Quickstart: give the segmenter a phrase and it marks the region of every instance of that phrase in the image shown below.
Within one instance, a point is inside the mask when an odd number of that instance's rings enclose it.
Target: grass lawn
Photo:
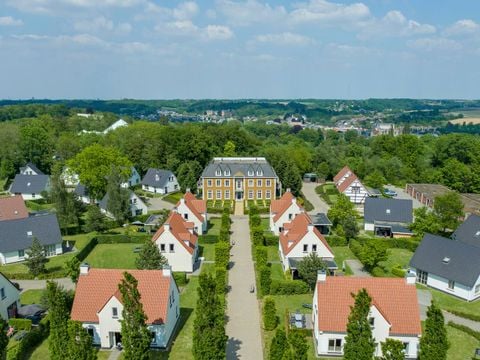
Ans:
[[[35,348],[30,356],[30,359],[35,360],[45,359],[49,359],[50,358],[49,354],[48,345],[48,338],[47,338],[38,346]]]
[[[469,302],[463,300],[437,290],[430,288],[428,288],[432,294],[433,298],[439,307],[445,310],[449,310],[458,311],[478,316],[480,313],[480,300]]]
[[[352,259],[356,259],[356,257],[352,252],[349,247],[345,246],[340,246],[336,247],[332,247],[332,251],[333,251],[335,257],[334,259],[340,271],[342,269],[343,261],[345,260]],[[346,265],[345,272],[346,275],[352,275],[353,273],[348,265]]]
[[[109,357],[111,353],[110,351],[106,350],[99,350],[97,354],[97,359],[100,360],[107,360]]]
[[[271,233],[270,230],[270,219],[268,218],[261,218],[261,226],[265,232]]]
[[[271,264],[271,279],[274,280],[285,280],[285,277],[282,265],[281,264],[277,264],[275,263],[276,264]]]
[[[173,204],[177,204],[184,195],[182,192],[175,192],[177,193],[173,193],[169,194],[162,198],[162,200],[164,200],[168,202]]]
[[[272,261],[280,261],[279,255],[279,251],[278,246],[268,246],[267,249],[267,261],[271,262]]]
[[[49,258],[49,262],[46,264],[46,268],[47,272],[51,272],[60,270],[64,268],[65,262],[72,258],[75,254],[74,252],[63,255],[56,256]],[[29,272],[28,268],[27,268],[22,261],[21,263],[17,263],[5,265],[1,267],[2,272],[8,277],[13,279],[16,277],[12,274],[19,273],[25,273],[25,274]]]
[[[202,244],[201,240],[200,242],[199,240],[199,255],[200,257],[204,257],[206,261],[214,261],[215,249],[215,244]]]
[[[218,236],[220,231],[221,225],[221,218],[219,217],[211,217],[208,221],[208,228],[207,235],[216,235]]]
[[[87,245],[91,238],[92,238],[98,233],[92,232],[90,233],[82,234],[66,236],[64,238],[65,241],[70,241],[68,242],[73,243],[74,246],[77,250],[78,251],[82,249]]]
[[[379,263],[380,266],[384,267],[387,273],[387,276],[396,276],[391,273],[391,269],[397,265],[401,268],[407,268],[410,260],[413,255],[411,251],[404,249],[391,248],[387,250],[388,256],[387,260]]]
[[[301,306],[305,303],[312,304],[313,294],[304,294],[300,295],[281,295],[269,296],[274,299],[277,311],[277,315],[279,318],[279,324],[277,328],[285,326],[285,313],[288,308],[288,312],[294,312],[298,310],[302,313],[311,314],[312,309],[306,309]],[[266,331],[262,329],[264,337],[264,358],[267,359],[270,345],[272,339],[275,333],[276,329],[272,331]],[[309,346],[308,359],[315,359],[313,343],[313,339],[311,336],[306,338]]]
[[[479,341],[473,337],[462,331],[457,329],[450,326],[446,326],[447,334],[450,345],[447,355],[447,360],[459,360],[472,359],[474,353],[476,348],[479,347]]]
[[[210,274],[214,275],[215,269],[215,263],[203,263],[202,266],[201,272],[203,273]]]
[[[332,204],[335,204],[337,202],[338,196],[339,195],[328,195],[329,199]]]
[[[99,244],[94,248],[85,261],[90,264],[91,267],[96,268],[130,269],[136,269],[135,260],[138,254],[133,252],[134,248],[141,246],[139,243],[121,243],[119,244]]]
[[[27,290],[21,293],[20,298],[20,302],[22,305],[35,304],[40,304],[42,295],[43,295],[44,290],[42,289],[34,289],[30,290]]]

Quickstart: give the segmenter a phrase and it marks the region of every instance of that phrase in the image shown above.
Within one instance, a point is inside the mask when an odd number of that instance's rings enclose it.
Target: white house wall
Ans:
[[[30,194],[22,193],[21,195],[24,201],[25,200],[34,200],[43,199],[42,195],[39,193],[35,193],[35,196],[32,195],[34,194]]]
[[[177,211],[182,217],[184,219],[189,222],[193,222],[194,223],[195,231],[199,234],[204,234],[207,230],[207,226],[208,222],[206,214],[202,214],[204,218],[203,222],[195,216],[195,215],[188,206],[184,203],[180,203],[177,207]],[[188,214],[188,219],[185,219],[185,214]]]
[[[280,228],[283,228],[284,224],[293,220],[296,215],[301,214],[302,210],[299,205],[296,202],[291,204],[287,210],[283,213],[277,221],[273,221],[274,214],[270,214],[270,230],[277,236],[279,236],[280,232]]]
[[[156,241],[159,250],[161,249],[160,245],[165,243],[165,251],[161,251],[162,255],[166,258],[173,271],[177,272],[192,272],[195,258],[195,254],[190,254],[174,235],[168,230],[165,230],[159,237]],[[170,244],[174,244],[174,252],[170,252],[169,249]]]
[[[173,181],[168,181],[166,185],[167,186],[161,187],[156,187],[152,186],[142,185],[142,189],[145,191],[149,192],[162,194],[166,194],[180,190],[179,189],[179,185],[177,180],[175,176]],[[166,187],[167,188],[167,192],[165,192],[165,187]]]
[[[6,264],[24,261],[28,256],[25,251],[24,252],[24,257],[19,257],[18,254],[18,250],[6,253],[0,253],[0,260],[1,264]],[[63,252],[62,242],[57,244],[55,244],[55,255],[61,255]],[[18,249],[21,250],[26,250],[27,249]]]
[[[5,298],[0,299],[0,315],[4,320],[8,320],[8,310],[7,312],[8,307],[14,303],[16,303],[18,309],[19,305],[20,291],[9,281],[3,276],[0,276],[0,288],[4,288]]]
[[[99,334],[101,346],[103,348],[108,348],[111,346],[110,339],[110,332],[121,332],[121,325],[119,320],[122,320],[122,315],[123,305],[116,297],[112,296],[98,314],[99,322]],[[118,317],[113,318],[112,314],[112,310],[113,306],[117,308]]]
[[[373,231],[375,230],[375,226],[374,223],[367,223],[365,222],[364,226],[364,230],[367,231]]]
[[[361,182],[357,179],[344,190],[343,193],[345,195],[349,198],[351,202],[359,204],[363,204],[365,200],[365,199],[368,195],[368,192]],[[358,192],[353,192],[352,187],[353,187],[356,186],[360,187],[360,191]]]

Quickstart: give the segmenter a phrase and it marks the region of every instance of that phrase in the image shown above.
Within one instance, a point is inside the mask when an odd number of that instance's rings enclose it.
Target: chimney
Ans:
[[[170,225],[167,223],[166,223],[162,226],[164,226],[164,230],[166,231],[170,231]]]
[[[180,200],[180,202],[182,205],[185,204],[185,199],[182,197]]]
[[[88,275],[89,271],[89,267],[90,267],[88,263],[82,263],[80,266],[80,275]]]
[[[317,273],[317,282],[325,282],[326,280],[326,272],[323,270],[318,270]]]
[[[191,191],[191,189],[190,188],[186,188],[186,193],[192,192]]]
[[[171,267],[168,265],[164,265],[162,271],[163,269],[163,275],[166,277],[171,277]]]
[[[408,272],[407,271],[406,277],[406,281],[407,285],[415,285],[416,281],[416,275],[412,273]]]
[[[307,227],[308,232],[312,232],[314,229],[314,225],[312,224],[308,224]]]
[[[286,192],[291,192],[291,189],[290,188],[286,188]]]
[[[296,198],[292,198],[291,202],[293,202],[291,203],[295,205],[297,201]]]

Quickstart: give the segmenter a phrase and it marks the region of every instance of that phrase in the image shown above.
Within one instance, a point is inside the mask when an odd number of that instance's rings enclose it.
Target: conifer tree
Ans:
[[[111,213],[115,219],[120,225],[129,219],[131,215],[130,211],[130,207],[129,190],[120,186],[125,181],[121,173],[115,170],[111,174],[108,179],[107,188],[107,195],[108,197],[106,207],[109,213]]]
[[[82,323],[77,321],[69,320],[68,323],[68,336],[69,340],[68,349],[68,360],[94,360],[97,358],[95,350],[92,345],[92,337],[90,336],[85,328],[83,328]]]
[[[94,232],[92,231],[101,232],[106,230],[106,218],[97,205],[89,205],[86,212],[85,220],[85,224],[82,229],[86,232]]]
[[[375,349],[375,344],[372,335],[372,331],[369,322],[368,315],[370,310],[372,298],[371,298],[365,289],[361,289],[356,295],[352,294],[355,300],[348,318],[347,329],[347,336],[345,337],[344,356],[344,360],[371,360],[373,357]]]
[[[424,360],[442,360],[446,359],[447,353],[449,346],[444,320],[444,317],[441,311],[436,305],[435,303],[432,303],[427,310],[427,319],[426,319],[424,332],[420,340],[420,346],[419,359]]]
[[[283,360],[284,353],[286,352],[289,347],[288,341],[284,330],[279,328],[280,329],[277,329],[276,333],[271,342],[271,344],[269,354],[269,360]]]
[[[55,282],[51,281],[47,281],[46,296],[47,305],[48,305],[50,325],[49,347],[50,359],[53,360],[63,360],[68,358],[68,348],[69,344],[68,325],[70,310],[68,304],[68,296],[65,290]]]
[[[157,245],[149,238],[147,238],[142,248],[136,261],[136,265],[137,269],[154,270],[158,269],[162,269],[166,265],[168,265],[168,261],[160,252]]]
[[[58,167],[54,167],[54,171],[52,175],[52,183],[50,195],[53,201],[60,227],[64,235],[67,234],[69,226],[78,226],[78,209],[79,209],[74,193],[68,192],[64,182],[60,175],[60,170]]]
[[[45,266],[49,259],[45,255],[44,248],[40,242],[37,237],[33,237],[31,248],[25,251],[28,256],[25,263],[29,270],[32,275],[37,276],[42,273],[46,272]]]
[[[9,341],[7,334],[9,327],[8,323],[2,318],[0,318],[0,359],[2,360],[6,359],[6,352]]]
[[[124,360],[149,360],[149,351],[151,340],[151,335],[146,324],[146,318],[141,301],[141,296],[138,290],[138,282],[133,275],[124,271],[124,277],[119,285],[119,289],[121,293],[123,307],[121,325],[122,345],[124,349]]]
[[[291,330],[288,336],[288,341],[291,346],[292,352],[295,356],[294,358],[297,360],[308,360],[308,344],[306,338],[305,333],[299,331]]]

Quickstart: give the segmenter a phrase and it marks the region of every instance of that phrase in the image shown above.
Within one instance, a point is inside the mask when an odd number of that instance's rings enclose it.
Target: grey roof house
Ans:
[[[75,188],[74,191],[74,193],[81,202],[85,204],[91,204],[92,200],[90,196],[89,191],[87,187],[80,183],[78,183]]]
[[[480,247],[480,216],[472,214],[460,225],[452,235],[452,239],[466,243],[471,245]]]
[[[170,171],[161,169],[149,168],[142,180],[142,189],[146,191],[155,193],[166,194],[179,190],[179,185],[177,180],[174,174]]]
[[[130,215],[133,217],[144,214],[147,214],[148,209],[145,203],[141,200],[139,196],[135,194],[131,189],[127,189],[129,196],[130,211]],[[108,216],[113,218],[113,216],[107,209],[107,207],[109,196],[107,193],[103,198],[98,204],[102,212]]]
[[[375,235],[394,237],[401,237],[410,236],[413,234],[408,228],[409,224],[411,224],[413,220],[413,205],[412,200],[406,199],[401,199],[379,198],[368,197],[365,201],[364,210],[364,229],[367,231],[374,231]]]
[[[40,199],[42,198],[41,193],[44,191],[48,191],[50,187],[50,181],[48,175],[27,175],[17,174],[14,179],[9,191],[12,194],[18,195],[22,195],[24,200]]]
[[[34,237],[38,239],[45,248],[46,256],[54,256],[62,253],[62,239],[58,221],[55,214],[50,213],[32,216],[22,219],[18,219],[0,222],[0,262],[3,264],[15,262],[24,260],[26,255],[25,250],[31,246]]]
[[[23,167],[20,167],[20,174],[25,175],[44,175],[44,173],[36,167],[33,163],[29,162]]]
[[[417,282],[437,289],[464,299],[470,301],[480,298],[480,247],[475,246],[462,242],[430,234],[425,234],[424,238],[416,250],[410,262],[410,272],[416,275]]]
[[[224,176],[235,176],[235,174],[241,174],[241,176],[260,178],[278,178],[272,166],[267,162],[265,158],[214,158],[205,168],[202,174],[202,177],[215,177],[220,174]],[[224,175],[226,174],[232,174],[230,175]]]

